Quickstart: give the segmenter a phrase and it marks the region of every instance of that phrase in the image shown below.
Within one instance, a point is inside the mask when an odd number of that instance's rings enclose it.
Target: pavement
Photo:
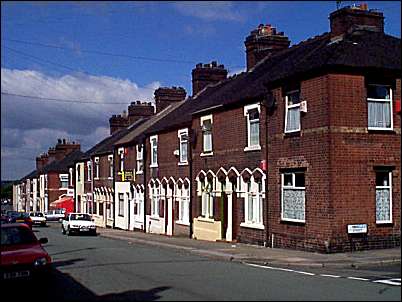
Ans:
[[[400,264],[401,256],[401,248],[379,249],[373,250],[326,254],[285,249],[265,247],[240,243],[216,242],[198,240],[182,237],[177,237],[148,233],[144,233],[140,231],[129,231],[117,229],[103,228],[98,228],[98,232],[101,236],[114,239],[124,240],[130,243],[135,243],[175,249],[211,258],[237,262],[243,262],[266,265],[271,265],[285,267],[297,266],[306,267],[326,267],[349,268],[356,268],[374,265],[383,265]]]

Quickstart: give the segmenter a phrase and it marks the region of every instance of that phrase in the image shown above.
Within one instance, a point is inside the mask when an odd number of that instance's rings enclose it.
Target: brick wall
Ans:
[[[265,108],[261,105],[260,122],[260,144],[262,149],[259,151],[243,151],[247,144],[247,119],[244,115],[244,106],[239,107],[229,108],[225,111],[213,112],[212,136],[213,156],[204,157],[200,156],[203,146],[200,117],[194,118],[192,122],[192,129],[196,131],[197,135],[196,144],[193,153],[193,186],[192,193],[194,198],[193,208],[192,206],[193,217],[198,217],[201,212],[201,198],[197,196],[197,184],[194,179],[201,170],[207,171],[210,170],[216,174],[222,166],[227,172],[231,167],[235,167],[240,174],[245,168],[252,170],[260,166],[260,162],[265,159],[265,131],[263,126],[265,123]],[[244,198],[233,196],[233,219],[234,223],[233,227],[234,237],[233,239],[238,241],[263,245],[265,240],[265,232],[261,230],[241,227],[239,223],[244,222]],[[221,201],[221,197],[214,197],[214,218],[219,221],[222,217]],[[266,225],[265,214],[263,218],[264,225]]]

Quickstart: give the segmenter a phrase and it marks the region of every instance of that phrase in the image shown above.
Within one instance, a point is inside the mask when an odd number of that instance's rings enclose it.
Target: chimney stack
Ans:
[[[49,162],[49,158],[48,154],[44,153],[45,154],[42,154],[38,157],[36,157],[36,168],[38,172],[41,172],[45,165],[46,166]]]
[[[290,41],[287,36],[285,36],[283,32],[277,32],[276,28],[271,26],[270,24],[265,25],[261,23],[256,30],[251,31],[250,35],[245,39],[246,52],[247,70],[249,70],[255,66],[261,60],[266,57],[289,47]]]
[[[351,6],[344,7],[331,13],[329,17],[330,20],[331,38],[342,36],[347,33],[359,28],[368,29],[380,32],[384,32],[384,18],[383,13],[372,9],[368,11],[368,5],[364,3],[357,6],[349,7]]]
[[[110,135],[114,134],[115,132],[128,127],[129,125],[129,118],[121,115],[111,115],[113,116],[109,119],[110,131]]]
[[[151,104],[150,102],[144,102],[139,101],[135,102],[131,102],[131,103],[128,108],[128,119],[129,125],[133,124],[141,118],[151,116],[154,114],[154,108]]]
[[[182,87],[170,87],[172,88],[165,87],[161,87],[157,89],[156,89],[154,93],[156,108],[156,113],[160,112],[171,104],[182,101],[186,98],[186,92],[184,88]]]
[[[207,85],[217,83],[227,78],[227,71],[222,64],[218,65],[216,61],[212,61],[212,62],[208,64],[204,64],[200,63],[196,65],[196,66],[192,71],[192,95],[194,96],[204,89]]]
[[[80,144],[75,144],[73,141],[72,143],[65,139],[65,138],[61,139],[63,140],[59,139],[58,142],[55,147],[55,156],[56,160],[60,160],[62,159],[72,152],[76,150],[80,150]]]

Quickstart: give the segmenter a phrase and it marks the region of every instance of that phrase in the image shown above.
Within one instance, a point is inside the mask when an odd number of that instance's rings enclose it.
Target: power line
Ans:
[[[66,47],[46,44],[36,42],[28,41],[13,39],[7,39],[3,38],[2,40],[12,42],[24,44],[37,46],[58,49],[60,50],[77,51],[85,53],[90,53],[100,55],[126,58],[138,60],[144,60],[160,62],[171,63],[177,63],[190,64],[194,65],[200,63],[198,62],[186,60],[171,59],[165,58],[154,58],[142,56],[134,56],[123,54],[119,54],[94,50],[86,50],[78,49],[78,50]],[[236,65],[234,66],[229,66],[226,68],[241,68],[245,66]]]
[[[116,57],[121,57],[138,60],[144,60],[161,62],[174,63],[195,64],[195,62],[193,61],[170,59],[154,58],[142,56],[133,56],[125,54],[119,54],[94,50],[84,50],[80,49],[77,51],[81,52],[86,53],[91,53],[99,55],[111,56]],[[60,46],[45,44],[35,42],[27,41],[12,39],[3,39],[1,40],[6,41],[24,44],[33,45],[44,47],[59,49],[71,51],[76,51],[75,49]]]
[[[3,95],[12,96],[23,98],[35,99],[39,100],[50,101],[62,102],[73,103],[85,103],[103,105],[126,105],[132,103],[130,102],[116,102],[112,103],[108,102],[99,102],[87,100],[81,100],[63,99],[51,98],[34,96],[30,95],[24,95],[12,93],[1,91],[2,96]]]
[[[48,64],[54,65],[55,66],[64,68],[74,72],[80,72],[90,76],[92,75],[90,73],[83,70],[77,70],[71,67],[67,66],[63,64],[56,63],[48,60],[42,59],[40,58],[29,54],[3,45],[3,47],[20,55],[34,59],[34,60]],[[140,89],[156,90],[154,88],[137,86]]]

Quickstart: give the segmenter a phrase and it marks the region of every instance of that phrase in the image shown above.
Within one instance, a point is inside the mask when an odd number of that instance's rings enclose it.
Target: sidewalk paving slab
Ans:
[[[117,229],[103,228],[98,228],[98,231],[101,236],[115,239],[125,240],[134,243],[177,249],[212,258],[230,261],[251,263],[255,264],[285,266],[320,267],[339,267],[357,268],[372,265],[379,265],[400,264],[401,254],[401,248],[382,249],[350,252],[325,254],[286,249],[265,247],[240,243],[218,242],[191,239],[184,237],[177,237],[148,233],[144,233],[140,231],[129,231]]]

